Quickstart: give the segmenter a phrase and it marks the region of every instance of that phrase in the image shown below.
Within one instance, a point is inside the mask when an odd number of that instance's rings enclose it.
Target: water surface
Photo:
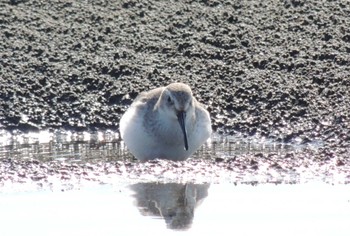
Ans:
[[[304,150],[316,149],[320,147],[320,143],[302,144],[296,140],[291,143],[279,143],[261,138],[236,136],[224,137],[216,134],[199,150],[195,153],[192,160],[179,163],[156,162],[140,163],[133,158],[115,132],[78,132],[60,131],[23,134],[13,134],[0,130],[0,157],[2,161],[0,180],[0,235],[131,235],[135,234],[154,235],[184,234],[193,235],[348,235],[350,231],[350,185],[325,183],[330,177],[320,172],[316,173],[311,164],[307,169],[301,164],[301,169],[305,171],[305,182],[300,182],[301,174],[289,173],[280,173],[275,169],[270,169],[268,157],[279,158],[298,153],[303,155]],[[255,166],[254,161],[265,158],[266,163],[256,169],[245,169],[240,166],[235,169],[227,169],[224,164],[226,159],[233,163],[230,167],[247,162]],[[296,178],[290,181],[298,184],[261,184],[263,179],[269,178],[274,175],[276,179]],[[56,173],[43,178],[41,182],[27,176],[29,172],[34,173],[42,167],[44,175],[48,170]],[[192,181],[185,181],[189,171],[199,171]],[[28,168],[19,169],[14,165],[28,159]],[[8,178],[10,171],[23,171],[18,178]],[[82,168],[82,175],[70,175],[76,168]],[[318,170],[328,172],[328,166],[321,166]],[[212,176],[219,176],[215,181],[211,181]],[[237,179],[248,184],[237,184]],[[302,160],[288,158],[297,163]],[[115,171],[110,175],[106,168]],[[152,174],[148,173],[150,169],[155,170]],[[164,171],[170,165],[172,169]],[[200,180],[200,176],[208,177]]]
[[[350,188],[346,185],[330,185],[322,183],[315,183],[292,185],[279,185],[267,184],[254,186],[250,185],[214,184],[194,185],[178,184],[140,183],[136,185],[109,185],[65,192],[53,191],[1,194],[0,209],[1,235],[130,235],[134,234],[155,235],[167,235],[177,233],[192,235],[316,235],[348,235],[350,231]]]
[[[57,160],[73,162],[95,161],[102,160],[106,161],[115,160],[132,160],[133,158],[120,138],[118,133],[110,130],[103,132],[74,132],[61,130],[53,131],[44,131],[28,133],[11,133],[0,129],[0,158],[17,158],[24,159],[33,158],[44,161],[48,161]],[[210,140],[199,150],[192,156],[196,158],[228,157],[241,154],[262,152],[267,153],[284,153],[290,151],[296,151],[308,147],[316,148],[321,145],[317,142],[306,145],[302,144],[296,140],[292,143],[281,143],[257,137],[244,137],[238,134],[235,136],[222,136],[218,134],[213,134]]]

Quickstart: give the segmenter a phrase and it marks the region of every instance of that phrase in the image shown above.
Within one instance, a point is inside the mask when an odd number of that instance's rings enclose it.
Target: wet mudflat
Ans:
[[[171,216],[177,216],[176,211],[166,211],[157,192],[167,193],[176,198],[171,203],[176,206],[186,232],[237,232],[242,229],[239,234],[298,235],[347,235],[348,187],[350,176],[350,93],[349,24],[350,4],[346,1],[227,1],[223,0],[209,1],[26,1],[2,0],[0,4],[0,52],[0,159],[1,235],[45,235],[98,234],[113,235],[125,232],[173,233]],[[119,118],[139,93],[152,88],[167,85],[172,82],[183,82],[191,85],[196,96],[209,110],[215,132],[232,136],[215,137],[186,162],[153,161],[138,163],[127,151],[116,133],[105,130],[118,130]],[[192,207],[197,201],[202,203],[192,215]],[[148,197],[136,199],[137,191]],[[142,186],[155,190],[146,193]],[[56,129],[71,130],[57,134]],[[33,131],[39,132],[31,135],[21,135]],[[152,183],[171,184],[151,186]],[[143,227],[134,227],[134,222]]]

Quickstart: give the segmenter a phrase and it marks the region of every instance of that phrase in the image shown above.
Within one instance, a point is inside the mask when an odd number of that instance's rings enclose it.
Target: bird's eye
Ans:
[[[167,100],[168,103],[170,104],[174,103],[173,102],[170,96],[169,96]]]

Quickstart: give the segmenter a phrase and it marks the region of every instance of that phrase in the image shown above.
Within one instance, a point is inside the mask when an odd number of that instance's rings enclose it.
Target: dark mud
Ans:
[[[319,140],[325,145],[317,150],[310,150],[292,157],[285,156],[284,161],[280,163],[262,153],[257,156],[248,155],[218,162],[214,160],[203,161],[203,165],[229,169],[244,168],[248,171],[260,171],[262,163],[282,171],[304,166],[316,165],[321,166],[328,162],[335,166],[347,166],[350,153],[350,5],[348,1],[298,1],[292,0],[274,1],[72,1],[42,1],[0,0],[0,129],[25,132],[46,129],[93,130],[118,129],[119,118],[139,92],[176,81],[188,83],[193,89],[198,100],[206,105],[211,115],[214,130],[226,134],[241,133],[248,136],[266,137],[277,141],[289,143],[299,139],[303,144]],[[148,164],[132,163],[130,173],[138,171]],[[16,160],[3,159],[1,165],[17,166],[10,163]],[[195,165],[197,161],[173,165]],[[118,164],[111,164],[115,172],[119,169]],[[40,172],[40,164],[34,164],[35,169]],[[24,161],[17,160],[20,167]],[[152,165],[158,165],[165,162],[157,162]]]

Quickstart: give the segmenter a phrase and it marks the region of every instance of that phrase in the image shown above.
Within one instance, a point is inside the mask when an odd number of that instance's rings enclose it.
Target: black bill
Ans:
[[[188,144],[187,133],[185,123],[186,113],[183,111],[182,111],[177,114],[178,120],[184,136],[184,140],[185,150],[188,150]]]

